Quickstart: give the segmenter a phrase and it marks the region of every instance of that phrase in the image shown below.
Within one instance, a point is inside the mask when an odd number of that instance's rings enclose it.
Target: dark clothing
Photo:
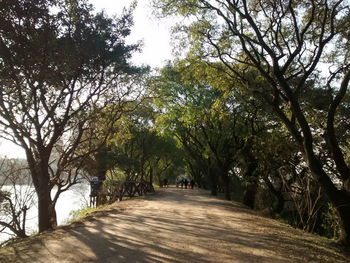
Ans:
[[[190,188],[193,189],[195,184],[195,181],[192,179],[190,182]]]
[[[184,180],[185,189],[187,189],[188,183],[189,183],[187,179]]]
[[[181,189],[182,187],[183,189],[184,182],[183,178],[180,182]]]

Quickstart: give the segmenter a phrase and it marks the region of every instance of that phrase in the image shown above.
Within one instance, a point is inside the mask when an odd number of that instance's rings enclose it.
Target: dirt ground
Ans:
[[[143,198],[125,201],[109,206],[106,210],[96,213],[82,221],[31,238],[13,245],[0,249],[0,262],[40,262],[44,263],[63,262],[126,262],[130,263],[137,262],[196,262],[200,263],[219,262],[326,262],[349,262],[350,253],[326,239],[307,234],[274,220],[259,216],[239,204],[217,199],[210,196],[206,191],[175,188],[160,189],[156,194]]]

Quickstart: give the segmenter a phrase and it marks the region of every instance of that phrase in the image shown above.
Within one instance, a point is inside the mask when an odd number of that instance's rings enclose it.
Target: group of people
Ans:
[[[165,188],[169,187],[168,182],[169,181],[165,178],[163,181],[163,183],[162,187],[166,187]]]
[[[183,179],[176,180],[176,187],[179,187],[187,189],[189,187],[191,189],[193,189],[195,184],[195,182],[192,178],[190,181],[185,178]]]

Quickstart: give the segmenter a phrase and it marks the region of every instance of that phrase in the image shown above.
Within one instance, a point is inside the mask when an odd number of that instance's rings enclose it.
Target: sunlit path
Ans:
[[[110,210],[98,214],[94,217],[53,232],[44,234],[27,241],[27,245],[15,245],[9,249],[10,257],[4,258],[6,253],[1,250],[0,262],[149,262],[307,262],[327,262],[327,258],[335,262],[346,262],[346,257],[328,248],[325,240],[315,243],[314,238],[290,227],[272,220],[260,217],[239,205],[213,198],[203,191],[177,188],[160,189],[156,194],[145,198],[122,202],[113,206]]]

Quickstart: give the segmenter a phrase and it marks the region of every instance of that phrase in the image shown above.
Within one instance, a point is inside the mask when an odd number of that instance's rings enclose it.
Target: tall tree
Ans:
[[[165,174],[171,174],[169,170],[176,170],[176,166],[181,167],[182,154],[175,141],[170,137],[157,131],[154,124],[155,114],[153,106],[147,99],[140,103],[138,108],[128,114],[124,114],[123,118],[119,120],[120,131],[117,132],[112,140],[113,145],[117,154],[124,159],[123,163],[116,164],[127,173],[129,177],[135,180],[147,181],[152,183],[155,175],[159,183],[161,183],[161,177]],[[129,166],[124,160],[129,160]]]
[[[298,144],[311,172],[325,191],[340,215],[342,223],[341,241],[350,244],[350,169],[344,152],[339,128],[344,120],[339,115],[339,106],[345,106],[344,99],[347,93],[350,79],[348,30],[349,26],[349,7],[347,1],[339,0],[319,1],[311,0],[287,1],[283,0],[275,1],[249,0],[221,1],[217,0],[211,1],[202,0],[174,2],[174,1],[157,1],[166,13],[179,13],[183,15],[195,15],[193,22],[186,28],[188,39],[191,43],[189,50],[194,55],[222,61],[230,72],[238,77],[258,95],[264,98],[270,105]],[[302,95],[310,89],[310,82],[315,83],[318,88],[323,90],[326,106],[320,113],[326,123],[314,129],[310,124],[310,117],[305,110],[306,98]],[[323,139],[335,167],[335,177],[325,169],[326,165],[317,154],[318,142],[314,138],[323,132]],[[245,74],[253,67],[264,80],[264,84],[251,83]],[[312,97],[307,103],[315,104]]]
[[[210,79],[212,73],[210,68],[205,65],[197,69],[200,71],[207,69],[205,77],[200,76],[200,72],[195,72],[193,68],[183,66],[179,60],[176,67],[169,65],[162,69],[160,76],[158,76],[153,84],[155,88],[155,94],[159,94],[158,105],[162,109],[158,117],[158,123],[161,129],[165,129],[172,133],[181,143],[188,156],[196,162],[196,166],[201,168],[202,174],[206,175],[213,195],[217,195],[217,189],[220,181],[220,186],[224,188],[226,198],[230,199],[230,192],[231,170],[236,160],[236,153],[243,145],[242,139],[245,135],[239,104],[234,96],[231,96],[218,88],[222,83],[217,79]],[[188,164],[193,166],[193,162],[188,162]],[[190,79],[186,75],[191,75]]]
[[[1,137],[12,141],[22,147],[25,151],[31,176],[38,198],[39,232],[55,227],[56,223],[55,204],[60,194],[77,181],[78,169],[72,169],[71,163],[76,149],[83,139],[87,124],[95,118],[98,110],[119,101],[131,93],[131,86],[122,82],[129,75],[139,71],[128,64],[128,60],[138,45],[125,45],[125,37],[129,35],[132,22],[131,11],[126,11],[120,18],[110,19],[102,13],[94,14],[92,6],[84,0],[67,1],[63,0],[5,0],[0,2],[0,115]],[[51,191],[55,186],[59,188],[54,197],[51,197]]]

